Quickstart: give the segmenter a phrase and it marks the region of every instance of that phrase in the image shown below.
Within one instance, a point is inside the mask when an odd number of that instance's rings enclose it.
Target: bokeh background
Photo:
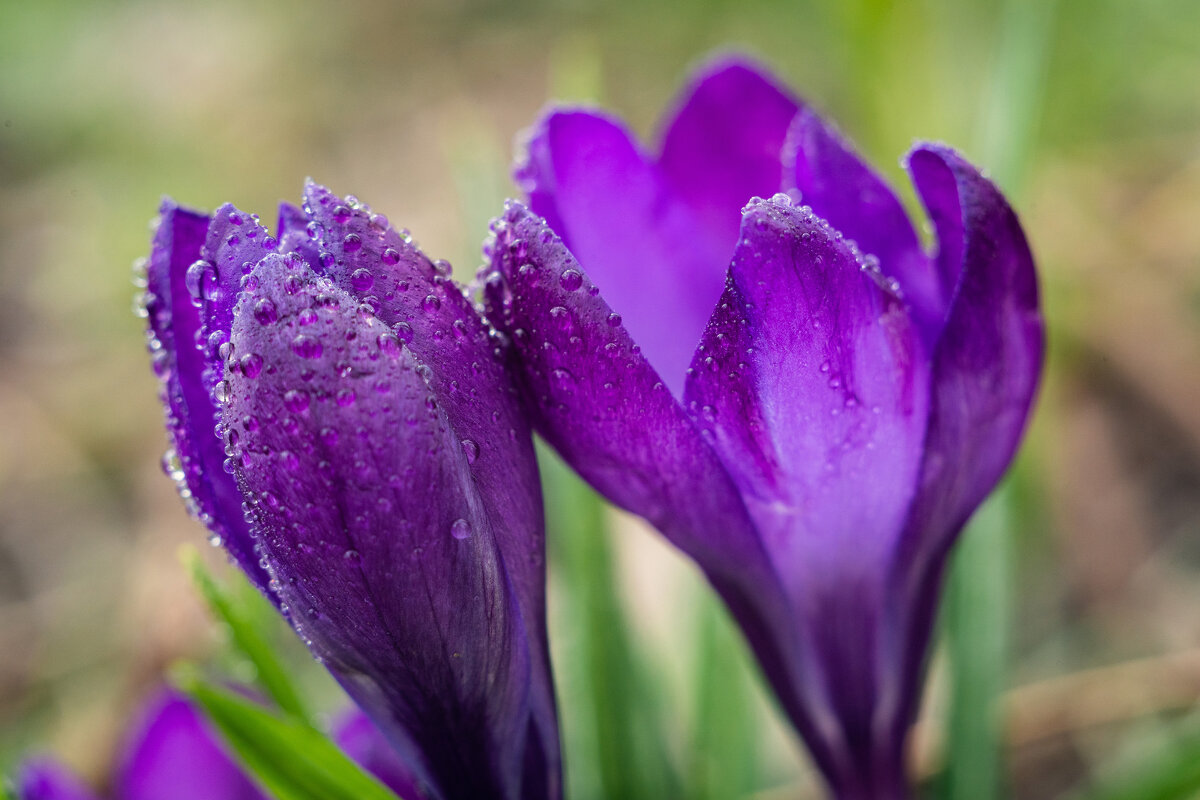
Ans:
[[[231,200],[270,219],[279,199],[296,199],[305,175],[361,198],[411,230],[430,254],[452,259],[461,278],[473,274],[487,221],[507,194],[514,137],[548,99],[603,101],[654,142],[658,117],[692,67],[715,47],[752,53],[833,118],[912,200],[897,160],[916,137],[949,141],[988,168],[1014,200],[1039,259],[1051,343],[1048,371],[1031,434],[1013,475],[974,525],[957,565],[912,758],[934,794],[951,786],[957,797],[1069,798],[1160,763],[1200,763],[1200,243],[1200,4],[1190,0],[843,0],[396,2],[68,0],[0,0],[0,770],[31,748],[53,751],[100,786],[129,712],[174,660],[190,657],[239,675],[178,562],[180,546],[194,542],[219,564],[158,466],[165,444],[129,268],[147,250],[148,222],[164,192],[203,209]],[[606,511],[550,461],[552,618],[574,800],[621,795],[612,775],[621,771],[661,787],[657,796],[787,798],[818,796],[801,751],[772,708],[735,638],[690,569],[636,522]],[[340,699],[282,632],[281,644],[330,710]],[[630,725],[615,740],[603,725]]]

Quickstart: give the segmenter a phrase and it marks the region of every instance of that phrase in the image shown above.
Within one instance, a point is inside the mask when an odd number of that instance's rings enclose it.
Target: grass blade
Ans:
[[[302,720],[279,716],[254,702],[229,691],[212,686],[185,672],[174,677],[177,686],[202,708],[241,762],[271,795],[279,800],[396,800],[395,795],[348,758],[327,738]]]

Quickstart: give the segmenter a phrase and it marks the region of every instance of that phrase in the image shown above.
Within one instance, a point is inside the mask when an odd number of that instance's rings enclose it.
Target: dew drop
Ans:
[[[393,333],[382,333],[377,338],[377,343],[382,353],[394,358],[401,356],[401,345],[398,337]]]
[[[239,361],[242,373],[248,378],[252,379],[257,377],[261,373],[263,365],[263,357],[255,353],[246,353]]]
[[[339,407],[348,407],[354,404],[356,399],[356,393],[353,389],[343,388],[338,391],[336,395],[336,402]]]
[[[323,352],[323,347],[319,340],[304,334],[300,334],[295,337],[291,344],[292,351],[299,357],[307,359],[315,359],[320,358]]]
[[[283,397],[283,401],[286,408],[293,413],[298,413],[302,412],[308,408],[310,401],[308,393],[302,390],[292,389],[286,392]]]
[[[461,443],[462,449],[469,465],[475,463],[479,455],[480,449],[478,444],[474,441],[470,439],[463,439]]]
[[[196,261],[190,266],[185,274],[185,285],[194,302],[198,303],[203,300],[213,291],[210,287],[216,283],[217,277],[214,266],[206,260],[201,259]]]
[[[575,291],[582,287],[583,281],[583,275],[579,271],[572,269],[566,269],[560,277],[560,284],[563,289],[567,291]]]
[[[408,344],[414,339],[414,332],[410,325],[404,322],[400,322],[395,325],[393,329],[396,337],[401,343]]]
[[[400,260],[400,254],[396,249],[389,247],[382,252],[380,258],[383,263],[389,265],[396,265]]]
[[[367,269],[360,268],[353,272],[350,279],[351,285],[356,291],[364,292],[368,290],[374,285],[375,281],[373,274]]]
[[[450,528],[451,535],[458,540],[463,540],[469,537],[471,533],[471,528],[470,523],[461,518],[454,521]]]
[[[361,237],[352,233],[345,236],[342,243],[344,251],[348,253],[352,253],[361,249],[362,245]]]

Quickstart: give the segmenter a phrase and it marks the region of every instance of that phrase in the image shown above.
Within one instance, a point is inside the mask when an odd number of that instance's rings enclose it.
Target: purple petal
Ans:
[[[732,243],[709,237],[700,218],[666,184],[660,171],[641,153],[627,131],[612,119],[585,111],[559,111],[548,114],[538,124],[528,145],[528,161],[517,172],[518,181],[529,194],[532,211],[548,219],[617,311],[669,389],[677,396],[682,392],[684,373],[720,290]]]
[[[1033,259],[1017,218],[996,187],[953,150],[941,145],[922,145],[909,156],[908,168],[937,231],[939,275],[952,289],[948,316],[932,358],[932,390],[929,427],[919,485],[897,556],[897,590],[905,598],[898,607],[912,611],[895,626],[903,631],[897,647],[906,658],[900,701],[913,705],[946,555],[962,527],[1004,473],[1020,442],[1039,382],[1044,352],[1044,334]]]
[[[789,177],[800,192],[802,201],[848,238],[855,240],[861,251],[877,257],[882,273],[898,281],[920,327],[927,347],[931,347],[944,319],[948,295],[939,281],[929,258],[924,252],[904,208],[884,180],[860,159],[850,146],[811,109],[806,109],[796,117],[789,132],[785,159],[792,161]]]
[[[880,274],[829,225],[781,195],[773,200],[752,202],[745,211],[742,233],[727,287],[694,360],[685,395],[688,410],[709,435],[739,487],[796,611],[798,630],[791,632],[810,653],[800,677],[809,696],[798,722],[824,769],[833,775],[863,773],[876,758],[872,725],[881,672],[886,672],[879,637],[889,559],[904,522],[919,467],[926,420],[928,377],[919,337],[904,308]],[[825,712],[839,720],[837,731],[813,723]]]
[[[57,762],[47,758],[37,758],[23,763],[14,777],[15,800],[95,800],[96,795],[87,788],[68,770]]]
[[[226,368],[229,401],[222,407],[239,483],[255,521],[256,537],[297,630],[356,701],[369,712],[434,797],[518,798],[530,719],[528,644],[495,527],[471,470],[471,456],[433,389],[431,372],[368,309],[328,279],[316,276],[299,255],[270,255],[253,270],[233,317],[234,358],[254,358],[254,370]],[[273,307],[270,315],[256,313],[266,302]]]
[[[665,386],[622,322],[580,270],[579,263],[541,219],[511,200],[505,215],[494,223],[495,241],[490,245],[492,270],[485,291],[489,317],[510,336],[536,428],[588,482],[615,504],[647,518],[671,541],[695,559],[738,618],[769,674],[781,676],[789,670],[792,657],[780,650],[792,647],[786,634],[791,624],[782,590],[733,483],[719,459]]]
[[[507,576],[515,589],[529,646],[533,674],[531,687],[535,729],[531,731],[530,780],[548,780],[547,792],[556,793],[560,778],[558,733],[545,627],[545,574],[542,502],[529,425],[489,329],[459,286],[450,279],[450,265],[428,259],[405,233],[397,232],[386,219],[351,198],[342,198],[310,181],[305,190],[305,211],[316,248],[318,270],[389,328],[428,372],[429,385],[459,442],[504,559]]]
[[[801,104],[762,67],[742,58],[722,57],[704,66],[691,81],[665,133],[659,163],[666,180],[700,219],[700,234],[712,240],[711,249],[720,255],[722,267],[736,243],[741,222],[740,210],[753,196],[769,196],[781,190],[783,183],[781,156],[789,126]]]
[[[115,780],[121,800],[158,800],[169,797],[173,800],[265,800],[265,795],[254,786],[240,766],[232,760],[200,714],[182,697],[172,691],[163,691],[149,702],[127,738],[122,762],[118,765]]]
[[[198,343],[204,338],[199,310],[189,289],[202,290],[208,279],[203,265],[196,267],[210,224],[210,217],[181,208],[169,200],[163,204],[148,263],[147,305],[152,362],[161,382],[172,450],[163,461],[193,515],[202,520],[259,588],[265,591],[268,580],[253,550],[253,542],[241,511],[241,498],[234,479],[221,469],[226,456],[216,433],[217,410],[212,395],[212,385],[206,374],[206,360]]]
[[[340,749],[404,800],[422,800],[425,796],[420,791],[413,772],[366,714],[356,707],[345,712],[334,725],[333,739]]]

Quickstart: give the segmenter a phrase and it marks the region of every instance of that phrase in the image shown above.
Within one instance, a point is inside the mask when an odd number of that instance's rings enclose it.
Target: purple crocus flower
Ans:
[[[267,800],[224,750],[201,715],[178,693],[164,689],[148,701],[127,736],[113,779],[112,799],[120,800]],[[38,758],[24,764],[15,779],[17,800],[94,800],[96,795],[67,770],[51,759]]]
[[[561,795],[558,735],[546,641],[541,496],[529,427],[506,368],[506,352],[449,274],[449,264],[431,261],[384,217],[310,182],[301,208],[283,205],[274,237],[254,217],[226,204],[210,217],[165,202],[148,265],[146,305],[154,363],[161,377],[174,453],[168,463],[191,507],[259,586],[269,591],[310,648],[387,737],[424,795],[433,800],[458,798],[551,799]]]
[[[643,516],[698,563],[737,619],[771,684],[837,797],[905,797],[903,744],[917,707],[922,671],[947,553],[964,524],[1004,473],[1023,431],[1042,364],[1043,336],[1033,261],[1016,217],[992,182],[945,145],[917,145],[905,163],[938,236],[936,253],[926,253],[896,196],[819,117],[750,64],[722,59],[701,73],[667,123],[659,156],[648,155],[616,119],[591,110],[550,110],[534,127],[518,176],[531,208],[512,201],[494,227],[485,291],[490,319],[508,334],[518,354],[536,427],[580,474],[615,504]]]
[[[112,800],[267,800],[240,766],[229,755],[205,718],[186,698],[173,690],[161,690],[146,702],[125,739],[113,778]],[[343,712],[334,728],[333,738],[342,751],[405,800],[419,800],[422,796],[406,767],[372,722],[356,707]],[[16,800],[95,800],[96,795],[60,763],[42,756],[24,763],[15,779]]]

